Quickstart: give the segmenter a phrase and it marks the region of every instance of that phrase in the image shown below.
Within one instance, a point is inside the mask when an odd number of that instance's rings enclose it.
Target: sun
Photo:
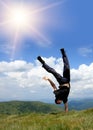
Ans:
[[[28,19],[27,11],[25,10],[20,9],[16,10],[17,9],[13,10],[12,14],[11,15],[12,21],[14,25],[19,26],[23,26],[27,25],[29,20]]]
[[[30,21],[29,13],[28,9],[24,8],[20,7],[22,8],[19,7],[17,8],[10,8],[12,9],[8,12],[7,17],[7,19],[11,20],[10,21],[10,25],[11,27],[16,29],[17,28],[22,29],[23,27],[23,29],[27,26],[28,26],[31,20]]]

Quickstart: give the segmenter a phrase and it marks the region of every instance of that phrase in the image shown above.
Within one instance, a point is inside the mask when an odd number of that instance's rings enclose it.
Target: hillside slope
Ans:
[[[8,102],[0,102],[0,114],[17,114],[28,113],[35,112],[42,113],[46,113],[55,112],[62,111],[62,108],[56,105],[49,104],[36,101],[30,101],[32,102],[28,101],[10,101]]]

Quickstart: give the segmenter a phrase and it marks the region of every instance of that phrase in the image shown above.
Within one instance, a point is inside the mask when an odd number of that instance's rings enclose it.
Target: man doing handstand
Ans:
[[[52,68],[46,64],[44,60],[39,56],[36,58],[42,63],[42,67],[48,72],[52,74],[53,74],[54,78],[55,77],[59,84],[59,88],[57,89],[56,85],[54,84],[52,80],[47,77],[43,77],[43,79],[47,80],[50,83],[54,90],[55,98],[55,103],[57,104],[61,104],[62,100],[63,101],[65,109],[65,112],[68,112],[68,97],[70,90],[70,68],[68,59],[64,49],[65,48],[60,49],[60,52],[61,50],[64,65],[63,70],[63,76],[62,76],[58,73]]]

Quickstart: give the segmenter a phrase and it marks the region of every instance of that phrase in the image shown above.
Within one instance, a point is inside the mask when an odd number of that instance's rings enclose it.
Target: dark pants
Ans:
[[[57,81],[58,81],[59,85],[61,85],[65,83],[69,83],[70,81],[70,68],[68,59],[66,55],[65,50],[64,53],[62,55],[63,60],[64,64],[63,72],[63,76],[62,76],[58,73],[55,71],[56,70],[52,68],[45,63],[43,64],[43,68],[50,73],[53,74]]]

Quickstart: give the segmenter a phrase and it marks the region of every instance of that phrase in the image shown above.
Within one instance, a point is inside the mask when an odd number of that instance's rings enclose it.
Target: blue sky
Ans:
[[[18,99],[21,100],[40,100],[49,99],[53,100],[54,95],[51,93],[51,89],[48,83],[42,80],[43,75],[47,75],[51,78],[56,82],[52,75],[44,71],[40,63],[36,59],[39,54],[45,59],[47,63],[53,67],[59,69],[56,71],[62,72],[60,48],[65,48],[70,62],[71,70],[71,78],[72,76],[71,83],[72,85],[70,97],[72,98],[79,97],[79,93],[84,98],[88,95],[88,97],[92,97],[93,87],[92,88],[93,80],[93,74],[92,76],[93,68],[93,13],[92,15],[93,9],[93,1],[91,0],[32,0],[0,0],[0,73],[1,71],[0,78],[1,82],[0,89],[1,95],[0,100],[4,99],[5,100],[9,99],[10,100]],[[12,17],[14,17],[12,13],[15,7],[18,11],[21,6],[25,10],[24,14],[28,16],[24,19],[22,18],[21,24],[17,25]],[[44,92],[42,95],[42,88]],[[20,21],[17,19],[18,23]],[[26,13],[27,10],[27,15]]]

